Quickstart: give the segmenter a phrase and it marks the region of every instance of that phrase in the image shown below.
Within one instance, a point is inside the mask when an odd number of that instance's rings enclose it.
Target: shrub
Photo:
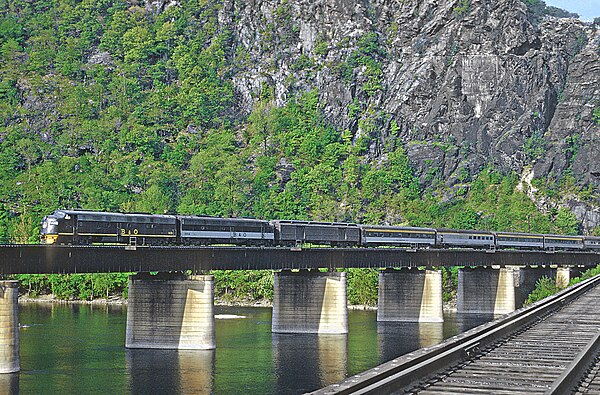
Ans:
[[[525,305],[529,305],[541,300],[558,292],[560,289],[556,284],[555,280],[548,277],[544,276],[536,282],[536,286],[534,290],[530,294],[524,304]]]

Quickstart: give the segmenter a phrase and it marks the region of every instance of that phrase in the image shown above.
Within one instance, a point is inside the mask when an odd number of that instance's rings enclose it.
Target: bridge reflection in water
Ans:
[[[217,319],[216,328],[218,346],[216,350],[180,350],[124,349],[126,310],[123,306],[50,304],[21,304],[20,318],[22,371],[19,375],[0,375],[0,394],[35,393],[138,393],[295,394],[309,392],[337,382],[402,354],[427,345],[440,338],[440,324],[388,323],[376,323],[376,311],[350,311],[349,316],[349,335],[283,334],[271,334],[271,308],[256,308],[217,307],[217,314],[240,317],[236,319]],[[477,315],[446,314],[442,337],[448,337],[487,320]]]
[[[19,373],[14,373],[10,374],[0,374],[0,394],[20,394],[19,387]]]
[[[447,338],[463,332],[493,319],[494,315],[484,314],[458,314],[454,312],[447,312],[444,316],[445,320],[443,323],[431,322],[422,323],[402,322],[377,322],[377,329],[378,346],[379,354],[379,359],[378,363],[384,363],[400,356],[418,349],[435,345]]]
[[[273,358],[277,383],[275,393],[281,394],[288,393],[301,393],[311,388],[319,388],[325,385],[343,380],[346,376],[346,372],[348,352],[348,335],[288,334],[278,334],[274,333],[272,337]]]
[[[168,393],[195,394],[212,394],[214,390],[214,383],[213,376],[215,361],[215,350],[162,350],[140,349],[127,349],[126,358],[130,392],[134,394]]]

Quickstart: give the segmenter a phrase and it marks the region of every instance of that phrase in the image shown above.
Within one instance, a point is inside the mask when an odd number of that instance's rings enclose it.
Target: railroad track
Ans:
[[[575,393],[576,386],[581,382],[580,392],[585,393],[600,394],[600,360],[596,360],[597,365],[589,371],[588,377],[581,381],[586,369],[593,363],[600,345],[600,309],[596,308],[600,295],[600,277],[595,277],[528,307],[516,311],[500,319],[473,329],[428,349],[422,349],[384,364],[336,384],[315,392],[315,394],[368,394],[372,393],[427,394],[533,394],[537,393],[556,394]]]
[[[596,352],[592,352],[593,362],[587,371],[582,380],[579,381],[579,385],[577,387],[576,394],[600,394],[600,357],[598,354],[598,350],[594,351]]]
[[[600,309],[589,308],[595,305],[600,298],[600,287],[596,287],[557,312],[544,318],[538,322],[479,353],[460,367],[444,373],[428,383],[421,383],[405,392],[427,395],[432,394],[468,393],[473,394],[490,394],[545,393],[549,392],[565,394],[569,392],[569,388],[558,387],[562,382],[562,375],[595,338],[600,328]]]

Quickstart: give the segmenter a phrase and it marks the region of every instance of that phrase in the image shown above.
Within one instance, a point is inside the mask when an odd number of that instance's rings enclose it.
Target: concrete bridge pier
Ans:
[[[0,281],[0,373],[13,373],[20,371],[20,355],[18,305],[18,281]]]
[[[388,269],[379,273],[378,307],[377,314],[377,321],[429,322],[443,322],[442,275],[441,270],[427,270],[405,269],[398,270]]]
[[[560,267],[560,266],[556,268],[556,285],[562,288],[567,287],[571,279],[580,276],[582,272],[583,272],[588,268],[582,267],[564,266]]]
[[[498,269],[486,268],[461,268],[458,273],[457,309],[459,313],[500,314],[510,313],[516,309],[515,292],[515,283],[514,272],[512,268],[502,268]]]
[[[348,334],[347,294],[346,289],[346,273],[340,272],[323,272],[304,270],[297,272],[285,270],[274,274],[274,292],[272,326],[272,333],[308,333],[331,334]]]
[[[187,276],[182,274],[168,273],[160,273],[154,276],[144,273],[130,277],[127,317],[126,340],[126,348],[169,349],[216,349],[214,315],[214,279],[212,275],[201,275]]]
[[[556,284],[557,286],[562,288],[566,287],[569,283],[572,277],[571,272],[571,268],[567,267],[557,267],[556,272]]]
[[[465,268],[459,270],[458,279],[458,289],[457,302],[458,312],[466,313],[499,314],[509,313],[522,306],[530,293],[535,289],[536,283],[541,277],[555,278],[556,272],[549,267],[526,267],[508,266],[499,269],[489,268]]]

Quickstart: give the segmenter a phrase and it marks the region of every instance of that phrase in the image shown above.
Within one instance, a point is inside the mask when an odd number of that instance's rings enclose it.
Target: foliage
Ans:
[[[545,14],[549,16],[552,16],[558,18],[579,18],[579,15],[557,7],[551,6],[546,6],[545,10]]]
[[[326,56],[327,55],[329,50],[328,45],[327,39],[324,35],[319,35],[316,40],[315,45],[313,50],[316,55]]]
[[[356,50],[351,53],[347,61],[347,69],[353,69],[359,67],[363,67],[363,72],[364,81],[362,88],[368,96],[373,96],[379,91],[383,89],[382,82],[383,73],[382,66],[380,61],[386,54],[379,44],[379,36],[374,32],[368,32],[359,38],[356,45]]]
[[[594,108],[593,113],[593,121],[596,125],[600,125],[600,108]]]
[[[219,297],[226,301],[243,300],[249,299],[252,300],[264,299],[273,301],[273,272],[264,270],[230,271],[232,270],[215,270],[210,273],[214,275],[215,283],[215,296]]]
[[[569,164],[572,165],[580,149],[581,143],[581,135],[577,133],[566,137],[565,142],[565,149]]]
[[[573,285],[600,274],[600,265],[597,266],[589,269],[585,271],[578,277],[573,278],[569,283],[569,285]]]
[[[11,276],[11,278],[20,282],[20,292],[30,297],[36,297],[42,295],[51,295],[58,299],[65,300],[79,299],[84,300],[91,300],[95,298],[108,298],[112,296],[127,298],[127,292],[128,278],[131,273],[97,273],[93,274],[69,274],[65,275],[51,274],[41,274],[19,275]]]
[[[554,219],[554,226],[557,234],[576,235],[579,233],[579,229],[580,225],[579,221],[576,217],[571,211],[564,207],[560,207],[558,210]]]
[[[543,133],[539,130],[535,130],[529,137],[525,139],[523,151],[529,161],[533,161],[539,159],[543,156],[546,151],[546,142],[544,138]]]
[[[378,282],[379,270],[375,269],[345,269],[347,280],[347,293],[348,303],[352,305],[360,305],[375,306],[377,302],[378,292]]]
[[[459,1],[458,5],[454,7],[454,12],[456,16],[461,17],[465,15],[469,11],[471,4],[471,0],[459,0]]]
[[[524,303],[524,305],[529,305],[534,303],[545,298],[554,294],[561,290],[557,286],[555,280],[551,278],[544,276],[536,282],[536,286],[534,290],[530,294]]]
[[[555,17],[560,18],[579,18],[579,15],[575,13],[572,13],[560,8],[552,6],[547,6],[545,2],[541,0],[521,0],[525,3],[535,19],[539,21],[546,15]]]
[[[442,297],[444,302],[448,302],[456,297],[458,286],[458,272],[461,267],[459,266],[454,266],[450,267],[443,267],[439,269],[442,271],[442,289],[443,293]]]
[[[561,288],[557,286],[555,280],[547,277],[543,277],[536,282],[536,287],[528,297],[524,304],[529,305],[554,294],[561,290]],[[600,274],[600,265],[585,271],[581,275],[570,280],[569,286],[573,285]]]

